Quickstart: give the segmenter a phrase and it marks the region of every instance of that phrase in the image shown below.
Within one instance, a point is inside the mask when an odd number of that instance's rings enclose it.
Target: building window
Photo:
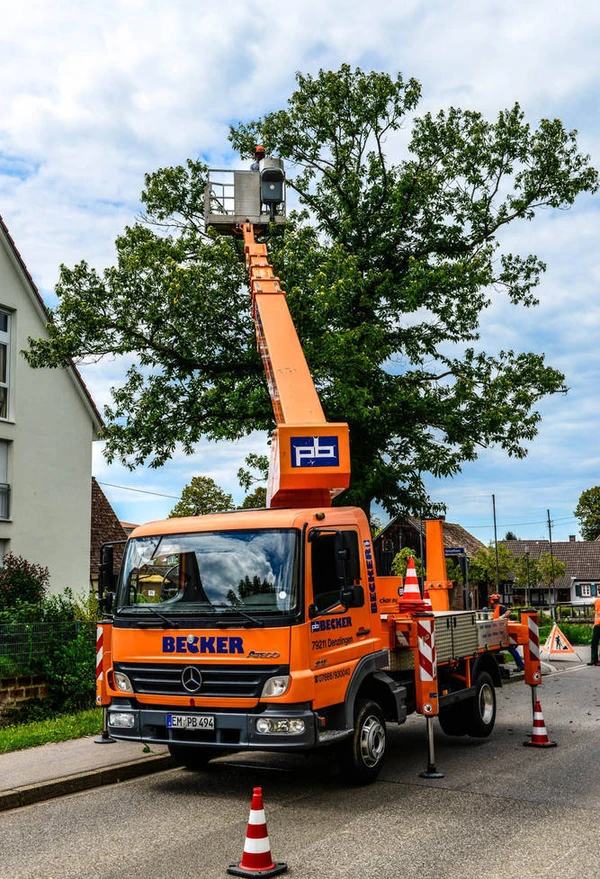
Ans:
[[[11,316],[6,312],[0,310],[0,419],[7,419],[9,414],[9,375],[10,353],[10,328]]]
[[[581,597],[591,597],[592,592],[591,591],[591,585],[589,584],[581,584]]]
[[[10,518],[10,486],[8,483],[8,456],[9,442],[5,440],[0,440],[0,520]]]

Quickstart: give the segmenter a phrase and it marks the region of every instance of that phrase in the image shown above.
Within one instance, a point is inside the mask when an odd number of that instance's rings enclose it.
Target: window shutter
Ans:
[[[597,595],[597,587],[595,583],[591,584],[591,595],[592,597],[596,597]]]
[[[581,597],[581,586],[580,584],[576,584],[575,587],[575,593],[576,597]]]

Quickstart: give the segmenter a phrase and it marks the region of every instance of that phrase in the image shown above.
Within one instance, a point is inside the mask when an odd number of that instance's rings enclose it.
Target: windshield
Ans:
[[[297,550],[297,531],[291,530],[253,530],[202,532],[191,534],[154,536],[131,539],[127,546],[116,598],[116,611],[130,610],[141,613],[159,612],[171,618],[174,614],[193,613],[228,615],[238,614],[254,617],[264,614],[275,615],[288,614],[296,610],[298,601]]]

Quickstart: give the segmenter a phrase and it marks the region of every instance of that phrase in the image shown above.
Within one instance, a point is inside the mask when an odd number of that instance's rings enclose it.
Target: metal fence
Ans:
[[[96,627],[95,622],[71,621],[37,622],[28,623],[19,622],[11,623],[0,623],[0,678],[17,674],[36,674],[42,672],[47,658],[63,648],[67,644],[81,640],[91,648],[95,645]]]

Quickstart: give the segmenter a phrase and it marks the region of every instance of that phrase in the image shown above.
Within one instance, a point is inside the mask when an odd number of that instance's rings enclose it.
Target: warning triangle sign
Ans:
[[[543,656],[553,660],[582,661],[580,657],[558,626],[554,624],[552,629],[541,650]]]

